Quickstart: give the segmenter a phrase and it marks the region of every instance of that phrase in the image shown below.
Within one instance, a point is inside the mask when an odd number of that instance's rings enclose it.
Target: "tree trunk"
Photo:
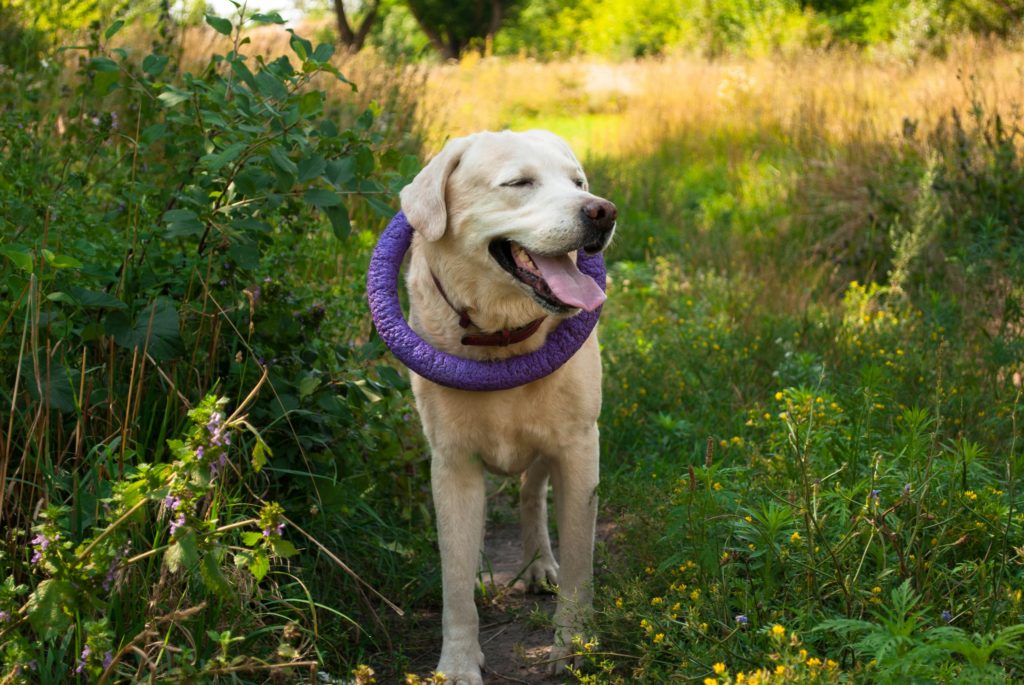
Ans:
[[[358,28],[354,30],[347,17],[343,0],[334,0],[334,6],[340,42],[345,47],[351,52],[358,52],[364,45],[369,32],[377,16],[379,8],[379,0],[370,3],[366,12]]]

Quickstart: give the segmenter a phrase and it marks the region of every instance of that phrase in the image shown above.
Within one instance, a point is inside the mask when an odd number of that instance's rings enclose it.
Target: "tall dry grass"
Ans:
[[[686,131],[780,129],[797,142],[809,136],[833,144],[846,144],[854,140],[885,139],[900,131],[905,118],[927,131],[953,107],[964,109],[975,98],[1002,108],[1020,107],[1024,100],[1024,55],[1004,45],[970,38],[958,42],[945,58],[925,57],[914,63],[881,58],[871,59],[854,52],[811,52],[784,58],[706,60],[685,56],[614,63],[590,60],[543,63],[530,60],[480,59],[474,55],[459,63],[432,68],[419,109],[433,149],[446,138],[484,129],[541,124],[563,131],[583,153],[625,155],[649,152],[662,141]]]

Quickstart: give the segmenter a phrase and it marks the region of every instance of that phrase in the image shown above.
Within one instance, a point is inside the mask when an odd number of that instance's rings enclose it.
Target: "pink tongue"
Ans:
[[[592,278],[580,272],[569,256],[551,257],[530,253],[531,257],[555,296],[565,304],[581,308],[587,311],[593,311],[605,301],[606,295]]]

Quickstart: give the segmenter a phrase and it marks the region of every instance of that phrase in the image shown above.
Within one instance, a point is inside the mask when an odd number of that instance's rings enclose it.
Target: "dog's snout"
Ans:
[[[587,201],[582,207],[581,211],[586,222],[605,232],[610,231],[615,223],[617,212],[615,205],[609,201],[599,198],[595,198]]]

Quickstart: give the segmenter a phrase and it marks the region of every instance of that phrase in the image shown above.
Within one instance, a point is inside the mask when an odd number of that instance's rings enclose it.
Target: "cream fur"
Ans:
[[[412,386],[423,427],[432,451],[432,487],[436,511],[443,580],[443,644],[438,669],[457,685],[482,685],[483,654],[480,649],[474,592],[485,519],[484,471],[522,475],[521,518],[525,580],[532,585],[558,582],[559,591],[553,659],[567,655],[591,604],[593,551],[599,463],[598,420],[601,404],[601,366],[596,331],[570,361],[548,377],[518,388],[491,393],[449,389],[413,374]],[[483,332],[521,326],[548,312],[490,256],[487,247],[495,237],[507,238],[543,253],[573,252],[581,244],[580,207],[592,198],[580,165],[564,140],[546,131],[483,133],[451,141],[401,193],[402,208],[416,229],[407,278],[411,326],[435,348],[460,356],[487,360],[537,350],[559,319],[550,315],[539,332],[524,342],[506,348],[462,346],[457,316],[436,290],[430,272],[437,275],[455,306],[467,309],[472,320]],[[548,535],[546,497],[548,480],[553,484],[560,537],[561,566],[554,558]],[[534,185],[518,188],[501,185],[517,178],[532,178]]]

